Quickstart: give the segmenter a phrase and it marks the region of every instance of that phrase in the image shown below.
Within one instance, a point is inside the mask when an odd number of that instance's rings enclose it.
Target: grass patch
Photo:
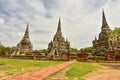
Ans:
[[[100,69],[100,67],[96,65],[98,63],[94,63],[82,62],[75,62],[75,63],[71,65],[69,70],[67,71],[66,72],[66,76],[69,77],[69,80],[74,80],[72,79],[78,78],[78,80],[85,80],[81,78],[83,77],[81,76],[85,76],[84,75],[96,70]]]
[[[42,80],[64,80],[64,79],[60,79],[60,78],[63,78],[63,76],[62,77],[60,75],[57,78],[56,75],[60,74],[65,75],[65,73],[62,72],[67,69],[68,67],[66,67],[50,75]],[[60,78],[59,78],[60,77]],[[65,80],[66,80],[66,79]]]
[[[4,64],[0,64],[0,66],[6,65]]]
[[[0,58],[0,62],[1,66],[3,64],[5,65],[0,67],[0,72],[4,74],[4,75],[1,76],[0,74],[0,79],[3,77],[13,74],[13,75],[17,75],[28,71],[33,71],[37,69],[41,69],[41,68],[50,66],[59,64],[65,62],[63,61],[49,61],[35,60],[28,60],[14,59],[8,59]]]
[[[71,56],[72,61],[73,60],[78,58],[75,56]]]
[[[76,62],[71,65],[55,73],[54,73],[43,80],[84,80],[82,77],[86,74],[87,74],[94,71],[101,69],[101,67],[99,63],[95,63],[83,62]],[[61,73],[66,69],[68,68],[68,70],[66,70],[65,74]],[[59,79],[59,77],[60,75],[59,74],[62,74],[66,76],[65,77],[61,76]],[[61,79],[62,77],[66,79]],[[56,79],[51,79],[54,78]],[[55,75],[59,75],[57,76]]]
[[[105,58],[105,56],[96,56],[97,59],[101,59],[104,60]],[[88,59],[94,59],[94,56],[88,56]]]

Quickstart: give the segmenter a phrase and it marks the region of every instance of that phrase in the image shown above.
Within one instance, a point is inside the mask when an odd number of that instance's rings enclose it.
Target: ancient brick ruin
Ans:
[[[98,40],[95,36],[95,38],[92,43],[93,43],[93,47],[92,52],[93,55],[97,55],[100,54],[105,55],[106,60],[120,60],[120,56],[119,58],[120,54],[120,35],[118,35],[114,38],[113,38],[110,36],[111,32],[111,30],[109,26],[108,25],[105,15],[104,10],[102,13],[102,23],[101,32],[99,34]]]
[[[88,59],[88,54],[86,53],[78,53],[77,55],[76,53],[77,59],[77,61],[87,61]]]
[[[114,61],[120,61],[120,51],[115,50],[117,51],[107,50],[105,53],[105,60]]]
[[[65,52],[65,53],[69,53],[70,51],[70,43],[67,39],[65,40],[62,34],[61,27],[61,23],[60,19],[59,19],[57,31],[52,41],[48,44],[48,48],[47,53],[46,53],[49,58],[51,58],[51,56],[55,56],[55,57],[59,56],[59,58],[61,54]]]
[[[69,61],[70,59],[70,53],[62,53],[61,56],[61,60],[64,60]]]
[[[14,55],[31,55],[33,51],[33,45],[31,43],[29,35],[29,25],[27,23],[27,27],[24,35],[21,41],[17,44],[16,49],[13,54]]]
[[[101,32],[99,34],[98,40],[95,36],[95,38],[92,43],[93,43],[93,47],[92,52],[94,54],[99,54],[97,53],[101,54],[100,53],[102,54],[107,50],[112,48],[112,44],[113,40],[110,38],[109,34],[111,30],[109,26],[108,25],[104,12],[103,10],[102,17],[102,23]]]

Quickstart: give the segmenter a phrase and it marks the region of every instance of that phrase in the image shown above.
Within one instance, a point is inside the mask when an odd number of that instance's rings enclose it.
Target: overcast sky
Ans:
[[[48,47],[48,44],[53,38],[57,29],[58,21],[59,17],[61,18],[62,30],[63,36],[69,40],[71,44],[71,48],[72,47],[79,49],[83,47],[87,47],[92,45],[92,41],[96,35],[98,38],[98,34],[99,34],[101,30],[102,16],[102,8],[104,8],[105,13],[108,24],[112,30],[115,26],[116,27],[120,26],[120,0],[0,0],[0,40],[4,46],[16,46],[16,44],[20,42],[24,34],[24,32],[26,28],[27,22],[29,22],[30,28],[30,38],[33,45],[34,49],[43,49]]]

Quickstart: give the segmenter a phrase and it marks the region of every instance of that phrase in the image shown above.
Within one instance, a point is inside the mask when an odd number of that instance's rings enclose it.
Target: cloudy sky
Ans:
[[[49,42],[52,40],[55,33],[57,29],[58,20],[59,16],[61,18],[62,28],[62,32],[65,38],[69,38],[68,39],[71,43],[71,47],[73,47],[79,49],[83,47],[87,47],[92,45],[92,41],[96,35],[97,37],[98,35],[101,30],[102,16],[102,8],[104,8],[104,9],[108,24],[109,24],[110,28],[112,28],[120,26],[120,0],[0,0],[0,40],[4,46],[16,46],[17,43],[22,39],[26,26],[27,22],[29,22],[30,28],[30,35],[31,41],[34,47],[34,49],[42,49],[47,48]]]

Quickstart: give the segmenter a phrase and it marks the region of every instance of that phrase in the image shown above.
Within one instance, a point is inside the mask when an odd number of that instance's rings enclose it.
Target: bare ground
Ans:
[[[89,80],[120,80],[120,63],[106,63],[102,64],[98,65],[100,64],[97,65],[103,68],[98,71],[95,71],[91,73],[85,75],[85,77],[84,75],[82,79]],[[70,67],[68,65],[68,67],[57,73],[52,76],[46,77],[48,78],[44,80],[69,80],[69,78],[65,76],[66,71],[69,70]],[[78,80],[78,78],[74,78],[74,80]]]
[[[112,64],[114,63],[110,64],[112,63],[108,63],[106,64],[101,64],[101,67],[103,67],[103,69],[98,71],[93,72],[85,75],[83,78],[86,80],[120,80],[120,63],[116,63]]]
[[[66,71],[69,70],[69,65],[68,67],[59,72],[58,72],[54,74],[53,75],[55,76],[50,75],[52,76],[47,77],[45,80],[69,80],[68,77],[65,76]]]

